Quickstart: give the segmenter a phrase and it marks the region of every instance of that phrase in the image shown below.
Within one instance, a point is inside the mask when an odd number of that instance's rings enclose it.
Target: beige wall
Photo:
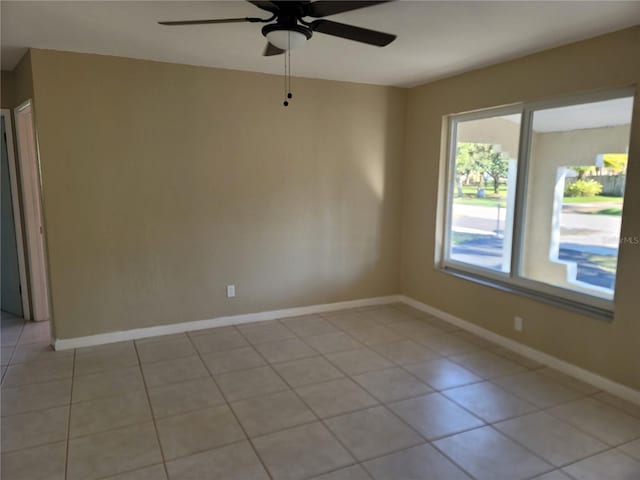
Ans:
[[[625,244],[621,247],[618,274],[615,321],[609,322],[588,317],[460,279],[437,271],[433,254],[440,237],[438,218],[442,211],[442,179],[435,174],[440,169],[443,116],[454,113],[593,90],[632,85],[640,80],[640,26],[630,29],[457,76],[410,90],[408,98],[402,244],[402,292],[410,296],[496,332],[637,389],[640,389],[640,326],[638,290],[638,273],[640,269],[640,245]],[[640,190],[631,187],[626,191],[622,236],[640,238]],[[640,148],[640,122],[635,122],[632,128],[628,185],[640,184]],[[513,315],[525,317],[524,331],[518,335],[513,329]],[[640,118],[640,100],[636,97],[635,118]]]
[[[14,98],[14,85],[15,81],[13,72],[5,71],[1,71],[0,88],[0,102],[1,108],[6,109],[13,108]]]
[[[294,79],[294,98],[289,108],[282,107],[282,77],[93,55],[32,50],[36,119],[40,149],[53,313],[58,339],[235,314],[393,294],[399,292],[400,183],[407,90],[327,81]],[[225,284],[237,284],[237,299],[225,299]]]

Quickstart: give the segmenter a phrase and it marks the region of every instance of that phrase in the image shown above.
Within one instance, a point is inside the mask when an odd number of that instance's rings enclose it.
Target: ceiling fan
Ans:
[[[322,18],[332,15],[372,6],[390,1],[335,1],[331,0],[305,1],[248,1],[252,4],[272,15],[266,19],[254,17],[175,21],[160,21],[159,25],[176,26],[211,24],[238,23],[248,22],[253,23],[267,23],[262,29],[262,34],[269,40],[262,55],[269,56],[282,54],[286,51],[301,46],[312,37],[314,31],[375,46],[384,47],[396,39],[395,35],[327,20]],[[306,21],[305,17],[317,18],[318,20]]]

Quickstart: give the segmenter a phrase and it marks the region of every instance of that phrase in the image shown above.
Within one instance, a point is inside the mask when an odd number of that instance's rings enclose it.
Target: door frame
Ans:
[[[27,320],[31,318],[29,289],[27,279],[27,273],[26,260],[24,246],[24,237],[22,225],[22,213],[18,183],[18,172],[14,147],[13,124],[12,117],[10,109],[0,109],[1,117],[4,119],[9,172],[14,226],[15,230],[18,262],[23,316]]]
[[[25,227],[25,241],[27,252],[31,299],[31,318],[36,321],[46,321],[51,319],[51,310],[49,296],[48,268],[45,237],[45,232],[42,205],[42,188],[37,140],[33,112],[33,105],[30,98],[14,109],[14,113],[18,158],[20,170]]]

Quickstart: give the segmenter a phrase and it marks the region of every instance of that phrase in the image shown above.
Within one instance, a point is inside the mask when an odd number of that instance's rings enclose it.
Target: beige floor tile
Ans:
[[[471,332],[464,330],[458,330],[460,331],[454,332],[458,337],[463,339],[468,342],[472,343],[479,346],[484,349],[491,349],[496,348],[497,344],[491,341],[481,337]]]
[[[105,397],[72,404],[71,408],[70,429],[70,437],[72,438],[136,424],[151,421],[151,412],[145,390],[138,390],[121,396]]]
[[[181,333],[169,334],[143,338],[135,340],[134,344],[139,345],[150,343],[162,342],[173,341],[183,339],[187,337],[187,333]]]
[[[564,386],[547,376],[532,371],[496,378],[492,382],[506,390],[520,397],[541,408],[545,408],[579,398],[584,395],[580,392],[576,391]]]
[[[290,362],[275,364],[274,367],[290,386],[297,387],[332,380],[338,378],[343,377],[342,373],[322,357],[313,357],[305,359],[295,360]]]
[[[156,420],[156,423],[161,444],[165,459],[169,460],[189,455],[236,442],[246,438],[241,428],[231,410],[228,406],[223,405]]]
[[[37,447],[25,449],[9,453],[3,452],[1,464],[1,473],[0,477],[6,480],[65,480],[66,445],[66,441],[54,443]]]
[[[307,316],[290,318],[279,320],[283,324],[297,335],[301,337],[313,336],[339,332],[336,328],[320,316],[314,315],[309,315]]]
[[[576,480],[634,480],[640,478],[640,462],[630,457],[616,451],[609,451],[586,459],[564,468],[563,470]]]
[[[636,417],[640,418],[640,404],[632,403],[630,402],[615,396],[607,392],[600,392],[596,394],[595,393],[594,398],[610,405],[624,411],[624,412]]]
[[[268,322],[260,322],[248,325],[241,325],[237,327],[240,331],[250,343],[255,344],[295,337],[294,333],[283,325],[275,321],[270,321]]]
[[[480,377],[455,363],[443,358],[440,358],[413,365],[405,366],[405,369],[434,388],[441,390],[470,384],[482,381]]]
[[[71,394],[71,379],[66,379],[57,381],[26,385],[15,387],[4,387],[1,394],[2,406],[1,410],[2,416],[11,415],[66,405],[70,404]]]
[[[51,342],[51,330],[49,321],[41,322],[27,321],[25,324],[19,339],[18,344],[26,344]]]
[[[76,355],[80,357],[82,356],[93,355],[100,353],[107,354],[114,356],[121,354],[135,353],[135,343],[132,341],[122,341],[78,348],[76,350]]]
[[[0,342],[2,347],[7,347],[16,345],[24,327],[25,322],[21,319],[16,319],[15,321],[7,322],[3,321],[2,328],[1,326]]]
[[[555,416],[568,422],[585,432],[590,434],[612,446],[616,446],[640,437],[640,420],[602,402],[589,398],[584,398],[579,400],[552,408],[549,412]]]
[[[6,417],[2,417],[1,423],[2,453],[6,452],[60,441],[66,439],[69,406],[60,407],[21,414]]]
[[[4,366],[9,364],[12,355],[14,350],[14,346],[11,346],[7,347],[0,347],[1,365]]]
[[[496,346],[488,349],[498,355],[502,357],[512,361],[528,369],[534,369],[541,368],[542,364],[536,361],[501,346]]]
[[[407,398],[423,395],[432,391],[432,388],[422,382],[399,367],[379,370],[354,376],[353,379],[381,402],[391,402]]]
[[[385,307],[370,309],[363,314],[375,320],[380,324],[388,326],[388,325],[395,324],[406,321],[413,320],[413,317],[407,313],[393,307],[383,306]]]
[[[144,343],[137,346],[138,353],[141,363],[150,363],[164,361],[192,356],[198,354],[189,340],[186,336],[175,340]]]
[[[284,362],[307,357],[316,356],[317,352],[312,349],[301,340],[297,338],[289,338],[287,339],[257,344],[255,347],[266,360],[272,363]]]
[[[191,337],[193,343],[198,351],[202,354],[217,352],[222,352],[248,346],[249,344],[243,336],[237,330],[224,330],[217,332],[215,331],[208,334],[196,335]]]
[[[539,412],[499,423],[493,426],[503,433],[521,444],[541,457],[548,462],[557,467],[569,464],[609,448],[607,445],[563,422],[554,417],[543,412]]]
[[[153,423],[148,423],[77,438],[69,440],[68,467],[67,480],[92,480],[134,470],[151,465],[161,463],[162,459]]]
[[[74,352],[73,350],[54,351],[49,342],[40,343],[20,345],[16,347],[11,360],[11,364],[27,363],[34,361],[49,361],[55,359],[69,356],[73,356]]]
[[[578,391],[586,395],[591,395],[599,392],[599,388],[563,373],[557,370],[545,367],[537,370],[537,372],[550,377],[563,385]]]
[[[226,397],[227,401],[232,402],[289,389],[288,387],[276,373],[272,368],[267,366],[246,370],[221,374],[215,377],[217,383]]]
[[[531,480],[572,480],[570,477],[563,473],[559,470],[554,470],[554,471],[538,476]]]
[[[417,431],[430,441],[445,436],[482,426],[484,422],[479,419],[438,393],[435,393],[390,404],[389,408]]]
[[[388,359],[398,364],[402,365],[413,364],[431,360],[440,356],[439,354],[411,340],[404,340],[375,346],[371,348]]]
[[[397,332],[401,335],[418,343],[423,344],[433,337],[444,335],[444,332],[428,324],[420,319],[413,319],[388,325],[388,328]]]
[[[90,347],[86,349],[80,349],[76,351],[75,374],[77,376],[84,375],[129,367],[138,365],[138,359],[133,342],[123,342],[114,344],[97,347]]]
[[[415,318],[422,318],[431,316],[425,312],[424,312],[404,303],[396,303],[390,305],[405,313],[406,313]]]
[[[367,348],[359,349],[326,355],[326,358],[344,372],[350,375],[355,375],[372,371],[393,367],[394,364],[377,353]]]
[[[620,446],[619,449],[629,455],[640,461],[640,439],[636,440]]]
[[[325,420],[325,424],[340,440],[358,460],[362,461],[398,450],[423,443],[423,439],[384,407],[379,406]]]
[[[442,393],[450,399],[454,401],[485,421],[490,423],[504,420],[529,413],[537,409],[535,406],[511,394],[488,382],[479,383],[447,390]]]
[[[405,336],[389,328],[382,326],[377,326],[371,322],[366,328],[359,329],[350,331],[350,333],[355,339],[357,341],[365,345],[370,346],[393,342],[405,339]]]
[[[305,337],[305,342],[320,353],[327,354],[340,352],[362,348],[364,346],[344,332],[336,332],[327,334]]]
[[[346,466],[355,462],[351,456],[321,423],[313,423],[260,437],[254,440],[255,447],[274,480],[301,480]]]
[[[146,385],[150,388],[162,385],[166,385],[196,378],[210,376],[201,359],[197,356],[193,356],[148,364],[142,364],[142,370]]]
[[[73,393],[72,398],[73,402],[84,401],[102,397],[122,395],[132,391],[144,389],[144,383],[140,367],[136,366],[81,376],[75,376],[73,383]]]
[[[450,357],[453,361],[459,364],[485,379],[489,379],[524,371],[526,370],[524,367],[488,351],[478,351]]]
[[[362,333],[374,328],[383,328],[382,333],[388,330],[384,327],[378,324],[373,320],[360,313],[359,313],[344,317],[339,320],[335,320],[331,322],[333,325],[355,337],[355,334]],[[393,330],[388,329],[389,332],[393,332]]]
[[[471,480],[471,478],[452,462],[430,445],[420,445],[399,452],[366,462],[365,467],[375,480],[398,480],[402,479],[417,480],[429,480],[433,479],[452,480]]]
[[[213,375],[240,370],[244,370],[266,365],[266,363],[260,355],[255,351],[253,347],[246,347],[237,349],[202,355],[202,359],[208,369]]]
[[[437,328],[446,333],[461,332],[460,328],[446,321],[431,315],[426,316],[422,317],[425,322],[434,327]]]
[[[315,413],[317,415],[322,418],[333,416],[372,406],[377,405],[376,399],[350,379],[346,378],[342,378],[322,383],[296,388],[297,392]]]
[[[434,445],[456,463],[478,480],[523,480],[553,470],[551,466],[506,437],[487,426],[435,441]]]
[[[313,478],[312,480],[371,480],[371,478],[366,472],[360,465],[354,465],[349,467],[344,468],[325,474]]]
[[[441,335],[429,335],[425,337],[421,337],[419,340],[422,344],[434,351],[442,355],[457,355],[479,350],[478,346],[462,339],[453,334],[447,334],[440,331]]]
[[[154,465],[152,466],[143,468],[109,477],[103,480],[167,480],[166,472],[163,465]]]
[[[252,437],[263,435],[317,420],[316,416],[312,412],[293,391],[284,391],[232,403],[231,406],[248,435]]]
[[[59,358],[50,361],[48,360],[14,365],[10,365],[7,369],[4,380],[3,385],[5,387],[39,383],[70,378],[73,373],[73,366],[74,360],[72,355],[67,357]]]
[[[341,329],[350,330],[354,328],[366,326],[372,324],[371,320],[362,314],[362,312],[356,309],[348,309],[335,312],[323,313],[321,316],[335,326]]]
[[[224,326],[214,327],[196,330],[188,331],[187,335],[192,338],[196,336],[209,334],[214,333],[220,334],[233,331],[238,331],[235,326],[230,325],[228,326]]]
[[[167,467],[171,480],[202,480],[206,479],[225,480],[270,480],[268,475],[249,443],[245,441],[178,459],[167,463]]]
[[[192,380],[149,388],[148,393],[151,404],[154,417],[160,418],[223,404],[225,401],[220,391],[212,379],[208,377],[201,377]]]

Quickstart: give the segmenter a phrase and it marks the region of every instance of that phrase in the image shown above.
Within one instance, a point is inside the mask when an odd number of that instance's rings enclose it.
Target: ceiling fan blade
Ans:
[[[326,20],[315,20],[310,25],[313,30],[326,34],[368,44],[382,47],[387,45],[396,39],[396,35],[389,34],[359,27]]]
[[[286,51],[277,47],[270,43],[267,43],[267,45],[263,53],[263,56],[273,56],[282,54]]]
[[[246,17],[242,18],[215,19],[197,20],[171,21],[161,21],[157,24],[168,26],[195,25],[210,24],[240,23],[249,22],[253,23],[265,21],[263,19],[250,17]]]
[[[276,13],[279,11],[279,7],[274,2],[268,1],[260,1],[246,0],[250,3],[263,10],[268,11],[272,13]]]
[[[310,16],[315,18],[319,18],[327,16],[350,11],[362,8],[374,6],[383,3],[387,3],[392,0],[372,1],[344,1],[322,0],[318,0],[318,1],[310,3],[304,6],[305,16]]]

